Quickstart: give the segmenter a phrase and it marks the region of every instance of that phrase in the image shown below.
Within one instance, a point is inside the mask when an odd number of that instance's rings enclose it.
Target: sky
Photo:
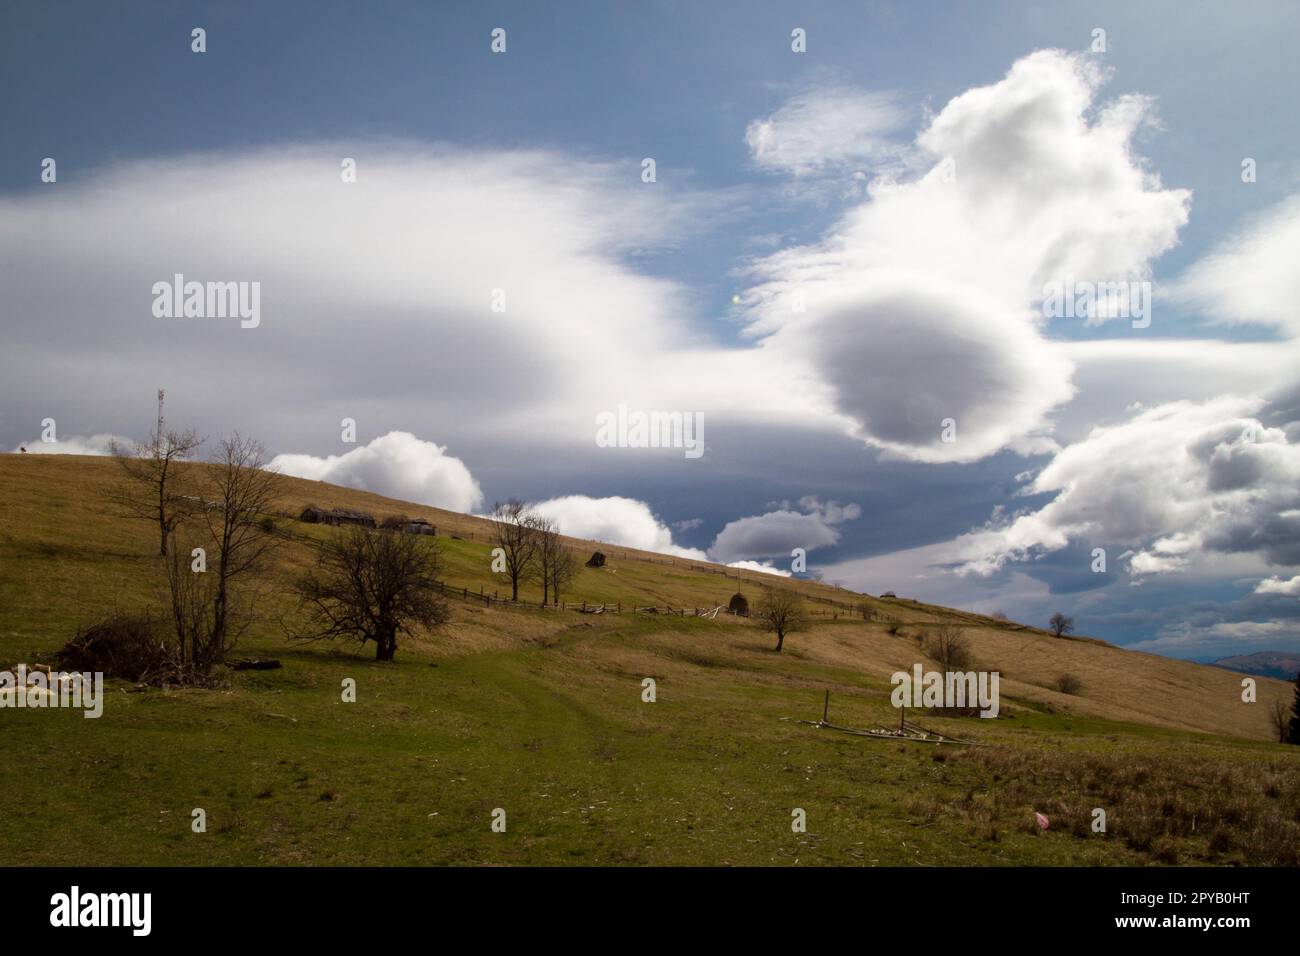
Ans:
[[[1073,616],[1078,632],[1154,653],[1203,660],[1267,649],[1300,651],[1300,127],[1294,120],[1300,9],[1293,3],[855,3],[5,3],[0,15],[0,450],[104,455],[113,438],[143,439],[165,388],[169,422],[213,437],[236,429],[261,439],[281,471],[477,514],[509,496],[530,501],[569,534],[894,593],[1042,625],[1055,610]],[[600,423],[676,413],[699,447],[638,447],[637,433]],[[208,306],[209,283],[243,283],[245,314]],[[192,314],[185,282],[201,283]]]

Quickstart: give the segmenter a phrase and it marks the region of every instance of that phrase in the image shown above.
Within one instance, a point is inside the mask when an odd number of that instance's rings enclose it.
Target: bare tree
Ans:
[[[560,603],[561,592],[570,584],[579,571],[579,564],[571,550],[564,545],[557,522],[533,514],[526,520],[530,523],[536,537],[534,561],[528,577],[542,586],[542,603]]]
[[[265,452],[260,443],[235,433],[229,438],[222,440],[215,463],[215,472],[210,473],[212,505],[203,512],[210,535],[217,547],[217,571],[214,613],[214,634],[224,642],[231,622],[231,584],[237,579],[260,568],[275,539],[261,520],[263,515],[269,514],[278,496],[281,480],[277,473],[267,470]]]
[[[551,598],[558,605],[561,600],[561,594],[579,573],[581,566],[578,559],[572,550],[561,545],[556,551],[551,560],[550,565]]]
[[[175,547],[166,565],[173,624],[182,668],[193,678],[205,676],[231,649],[252,620],[252,594],[237,586],[239,581],[260,569],[276,539],[263,521],[277,498],[280,476],[266,469],[265,452],[260,444],[237,433],[221,442],[215,458],[202,477],[202,510],[182,530],[196,529],[195,538],[204,542],[196,548]]]
[[[187,553],[180,547],[174,547],[164,562],[167,584],[166,596],[173,637],[176,678],[184,683],[201,682],[224,653],[224,635],[215,635],[213,621],[215,577],[195,566],[200,559]]]
[[[789,634],[807,630],[808,620],[802,604],[798,597],[790,590],[767,588],[764,592],[757,609],[752,615],[763,627],[767,631],[774,632],[777,637],[776,651],[781,653],[785,637]]]
[[[1055,637],[1059,638],[1073,631],[1074,629],[1074,622],[1071,618],[1058,611],[1052,615],[1049,621],[1049,627]]]
[[[939,663],[944,673],[967,670],[971,666],[972,658],[969,642],[960,628],[950,624],[943,624],[926,637],[924,649],[927,655]]]
[[[1286,742],[1295,745],[1300,745],[1300,672],[1296,672],[1295,689],[1291,710],[1291,714],[1288,721],[1288,736]]]
[[[188,505],[176,463],[188,459],[203,442],[191,428],[181,432],[167,431],[162,412],[163,393],[160,389],[158,422],[147,440],[124,447],[114,441],[109,449],[121,465],[127,481],[126,486],[116,499],[125,509],[129,517],[156,522],[159,530],[160,555],[167,555],[169,539],[178,522],[183,518]]]
[[[534,516],[529,519],[536,536],[535,559],[529,571],[529,577],[542,585],[542,605],[549,604],[554,565],[562,550],[558,527],[553,521],[539,516]]]
[[[1270,722],[1279,743],[1288,743],[1290,739],[1291,714],[1289,713],[1290,709],[1285,701],[1279,699],[1273,701],[1269,709]]]
[[[512,600],[518,600],[519,583],[528,575],[536,559],[540,536],[537,531],[536,520],[525,504],[515,499],[495,504],[490,517],[493,523],[491,543],[501,550],[505,571],[511,582]]]
[[[421,537],[392,531],[371,531],[354,526],[320,544],[315,568],[300,579],[295,586],[307,615],[308,627],[292,636],[303,641],[343,637],[376,644],[376,661],[392,661],[400,633],[412,633],[416,627],[433,629],[445,624],[449,617],[448,605],[437,584],[441,563],[438,545]]]

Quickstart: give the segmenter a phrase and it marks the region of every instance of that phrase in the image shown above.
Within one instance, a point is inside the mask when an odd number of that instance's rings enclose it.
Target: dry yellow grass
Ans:
[[[1292,685],[1257,677],[1258,704],[1241,702],[1241,675],[1225,670],[1124,650],[1090,638],[1055,639],[1044,631],[1000,622],[974,614],[901,600],[880,600],[810,581],[784,581],[809,599],[809,606],[840,615],[789,641],[787,654],[832,667],[852,669],[880,681],[923,660],[920,639],[927,629],[945,622],[963,627],[980,668],[1001,671],[1004,697],[1061,712],[1260,740],[1272,739],[1267,713],[1273,700],[1291,700]],[[48,613],[55,595],[69,621],[79,621],[102,611],[105,590],[126,599],[146,596],[139,582],[153,532],[149,525],[116,517],[110,499],[121,475],[110,458],[0,454],[0,579],[14,619]],[[737,588],[750,590],[775,583],[768,576],[593,542],[573,541],[584,552],[602,549],[616,567],[582,572],[571,598],[704,606],[724,600]],[[466,548],[487,550],[488,527],[484,519],[313,481],[285,477],[280,512],[295,517],[307,504],[365,510],[379,518],[400,514],[427,518],[443,534],[464,537]],[[507,649],[531,642],[544,642],[576,623],[573,614],[525,614],[456,601],[454,623],[438,640],[438,655]],[[709,650],[747,667],[753,655],[768,655],[768,639],[749,624],[719,620],[719,635],[730,635]],[[471,587],[496,585],[484,563],[452,565],[448,579]],[[299,546],[281,556],[284,574],[305,566],[310,552]],[[1055,691],[1054,682],[1064,673],[1082,681],[1082,692],[1072,696]],[[17,542],[41,555],[39,572],[14,559]],[[877,613],[877,621],[854,620],[852,607],[863,602]],[[891,635],[880,615],[899,625],[899,634]]]

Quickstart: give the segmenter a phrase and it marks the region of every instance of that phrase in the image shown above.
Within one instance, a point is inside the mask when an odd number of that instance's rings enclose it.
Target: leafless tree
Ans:
[[[195,567],[196,558],[179,547],[174,547],[164,562],[167,579],[166,596],[174,646],[172,657],[175,663],[176,678],[182,682],[201,682],[224,653],[224,635],[216,635],[213,623],[215,576]]]
[[[156,522],[159,530],[160,555],[167,555],[169,539],[178,522],[183,518],[188,506],[177,463],[189,459],[203,442],[191,428],[181,432],[166,430],[160,413],[157,425],[146,441],[124,447],[114,441],[110,449],[120,464],[127,480],[125,486],[116,499],[130,517]]]
[[[808,626],[808,619],[801,601],[793,592],[784,589],[768,588],[764,592],[755,611],[752,616],[761,624],[766,631],[774,632],[777,637],[776,651],[781,653],[785,637],[789,634],[806,630]]]
[[[199,486],[203,503],[199,512],[176,533],[175,545],[167,563],[167,577],[172,616],[182,668],[195,679],[205,676],[220,662],[252,620],[253,592],[238,586],[240,581],[261,569],[276,540],[264,521],[277,498],[281,476],[266,469],[265,452],[258,442],[235,434],[221,442],[213,462],[203,473]],[[179,545],[184,532],[191,532],[204,552],[199,556],[189,539],[183,547]]]
[[[296,588],[307,619],[307,627],[291,636],[301,640],[348,638],[376,643],[376,661],[391,661],[395,656],[399,633],[411,633],[418,627],[433,629],[445,624],[449,617],[448,605],[437,584],[442,561],[437,544],[422,537],[389,530],[370,531],[354,526],[324,541],[318,548],[316,567],[297,582]]]
[[[558,605],[561,600],[561,594],[573,580],[579,572],[581,567],[579,560],[572,550],[560,545],[551,559],[549,572],[552,600]]]
[[[1071,618],[1058,611],[1052,615],[1049,621],[1049,627],[1055,637],[1060,638],[1074,630],[1074,622]]]
[[[501,550],[505,571],[511,582],[512,600],[518,600],[519,583],[527,577],[535,562],[541,536],[538,532],[536,518],[523,502],[512,499],[504,503],[495,504],[490,517],[493,523],[491,542]]]
[[[1273,701],[1269,709],[1270,722],[1279,743],[1289,743],[1291,718],[1290,709],[1285,701],[1278,699]]]
[[[529,520],[536,536],[535,558],[528,572],[529,577],[542,586],[542,605],[549,604],[552,569],[554,562],[562,549],[557,525],[550,520],[539,516],[532,516]]]
[[[927,655],[939,663],[944,673],[968,670],[971,665],[972,657],[969,641],[958,627],[944,623],[927,636],[924,649]]]

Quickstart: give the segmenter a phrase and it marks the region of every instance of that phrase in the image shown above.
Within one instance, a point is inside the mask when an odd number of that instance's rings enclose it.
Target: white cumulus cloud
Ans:
[[[819,243],[780,251],[757,262],[751,270],[757,284],[742,298],[762,347],[803,371],[849,433],[900,456],[926,461],[974,461],[1006,448],[1026,453],[1052,451],[1050,413],[1071,398],[1073,365],[1043,334],[1042,293],[1049,280],[1116,281],[1148,277],[1151,261],[1173,246],[1188,216],[1189,192],[1165,188],[1132,152],[1131,137],[1151,117],[1152,103],[1136,95],[1096,103],[1103,76],[1083,57],[1043,50],[1017,61],[1004,79],[950,100],[915,141],[929,171],[904,183],[877,178],[864,202],[849,210]]]
[[[446,454],[446,448],[408,433],[394,430],[344,454],[321,457],[303,454],[279,454],[270,463],[270,467],[285,474],[365,490],[403,500],[461,512],[470,512],[482,502],[482,492],[466,465],[459,459]]]
[[[1252,554],[1266,564],[1289,566],[1300,564],[1300,446],[1290,442],[1284,429],[1266,426],[1258,416],[1266,403],[1263,398],[1227,396],[1203,402],[1175,402],[1136,412],[1127,422],[1096,428],[1088,437],[1065,448],[1032,480],[1028,493],[1055,493],[1054,499],[1040,509],[1003,520],[953,542],[964,571],[988,574],[1010,561],[1027,559],[1037,552],[1059,550],[1074,541],[1102,547],[1125,547],[1130,571],[1137,576],[1182,570],[1206,554]]]
[[[703,551],[679,546],[673,542],[671,529],[658,519],[646,503],[635,499],[616,496],[597,498],[584,495],[568,495],[530,504],[531,510],[557,523],[561,533],[565,535],[698,560],[709,560]]]

